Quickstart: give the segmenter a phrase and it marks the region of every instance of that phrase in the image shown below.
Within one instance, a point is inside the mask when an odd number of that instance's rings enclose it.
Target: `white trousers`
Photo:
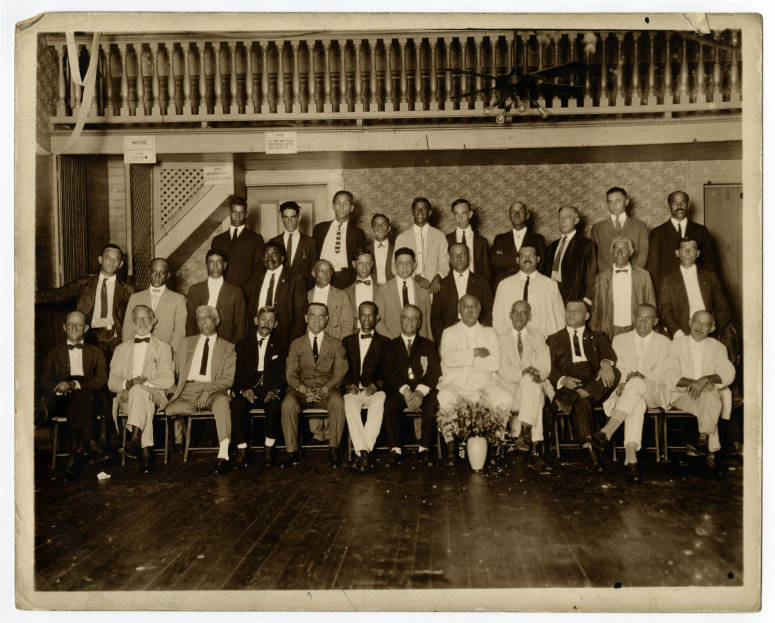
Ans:
[[[531,441],[536,442],[543,441],[543,407],[545,399],[542,384],[536,382],[528,375],[522,375],[520,382],[502,381],[501,386],[510,394],[510,409],[518,413],[518,417],[511,420],[511,434],[518,435],[521,429],[520,423],[531,425]]]
[[[355,394],[348,393],[344,394],[344,403],[345,415],[351,440],[356,453],[364,451],[372,452],[381,428],[383,417],[386,394],[382,391],[378,391],[371,395],[367,395],[364,389]],[[361,411],[364,406],[368,410],[365,425],[361,418]]]
[[[722,411],[722,399],[719,390],[714,389],[702,393],[698,399],[692,398],[688,392],[679,394],[673,401],[673,405],[677,408],[697,416],[699,433],[706,433],[709,437],[708,448],[710,452],[717,452],[721,447],[718,432],[718,421]]]
[[[642,436],[645,413],[647,409],[661,407],[663,401],[661,386],[652,380],[634,377],[625,384],[623,392],[619,397],[612,395],[612,409],[625,413],[624,426],[624,445],[635,444],[637,451],[641,449]]]
[[[149,388],[142,385],[133,385],[127,393],[127,400],[125,404],[120,406],[119,410],[124,410],[127,415],[127,424],[138,428],[142,431],[141,436],[141,447],[150,447],[154,445],[153,422],[157,407],[163,407],[167,402],[164,392],[157,388]]]

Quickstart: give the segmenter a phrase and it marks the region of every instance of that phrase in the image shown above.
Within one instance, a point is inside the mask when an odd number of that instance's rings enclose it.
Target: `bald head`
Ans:
[[[519,200],[510,204],[509,209],[509,217],[512,223],[513,228],[517,230],[522,230],[525,226],[528,218],[527,205]]]
[[[481,310],[481,305],[479,301],[474,295],[467,294],[460,298],[458,307],[461,317],[462,322],[467,326],[474,326],[478,321]]]
[[[88,330],[88,323],[84,314],[80,311],[74,310],[67,314],[63,328],[69,341],[76,343],[81,341],[86,330]]]
[[[518,331],[520,331],[525,328],[531,319],[531,308],[529,302],[522,300],[514,302],[511,307],[510,316],[513,328]]]

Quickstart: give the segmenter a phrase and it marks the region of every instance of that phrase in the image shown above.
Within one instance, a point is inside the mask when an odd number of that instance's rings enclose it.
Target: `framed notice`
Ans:
[[[156,162],[155,136],[124,136],[124,164],[151,164]]]
[[[293,154],[297,153],[297,133],[294,131],[288,131],[286,132],[267,132],[265,135],[265,153],[270,154]]]

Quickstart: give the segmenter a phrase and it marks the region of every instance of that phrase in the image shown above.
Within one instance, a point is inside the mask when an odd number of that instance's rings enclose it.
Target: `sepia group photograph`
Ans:
[[[763,317],[762,218],[763,16],[752,13],[299,13],[105,12],[34,13],[15,24],[14,65],[14,489],[15,606],[20,610],[116,610],[544,612],[756,612],[762,608]]]

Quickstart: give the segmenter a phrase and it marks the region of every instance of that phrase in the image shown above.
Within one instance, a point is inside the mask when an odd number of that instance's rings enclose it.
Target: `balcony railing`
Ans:
[[[88,110],[87,124],[138,124],[235,122],[248,125],[303,123],[322,125],[339,121],[365,123],[429,122],[440,123],[491,119],[498,99],[490,76],[508,73],[514,62],[523,73],[571,61],[581,61],[587,67],[567,77],[567,83],[583,87],[583,95],[538,101],[554,118],[605,115],[668,116],[738,110],[742,107],[740,31],[725,31],[713,39],[672,31],[517,31],[505,30],[371,33],[273,37],[263,33],[235,33],[216,37],[189,33],[154,35],[100,34],[95,95]],[[74,124],[82,103],[83,88],[72,79],[64,34],[47,34],[46,41],[56,52],[58,63],[57,100],[50,120],[54,124]],[[91,36],[75,37],[82,74],[89,63]],[[529,120],[539,113],[534,107],[522,113],[512,110],[513,121]]]

